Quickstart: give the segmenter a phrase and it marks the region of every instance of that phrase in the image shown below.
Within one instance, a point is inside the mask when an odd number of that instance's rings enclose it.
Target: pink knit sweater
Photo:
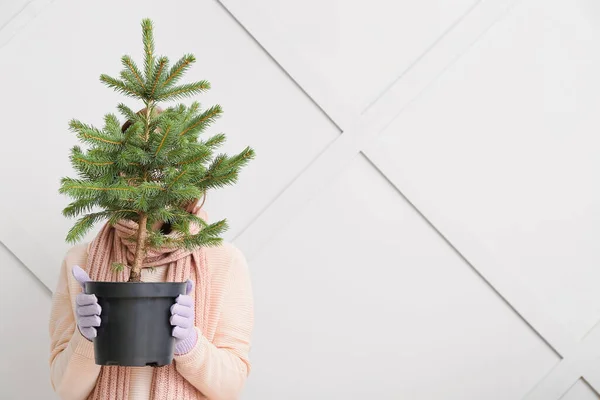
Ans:
[[[174,364],[176,372],[210,400],[232,400],[238,398],[250,370],[248,355],[253,324],[253,298],[246,260],[241,252],[231,244],[226,242],[222,246],[205,248],[209,274],[224,278],[211,280],[211,292],[215,295],[221,293],[224,297],[219,307],[212,310],[208,316],[216,330],[210,341],[197,326],[198,340],[196,346],[187,354],[175,356]],[[63,261],[58,284],[53,296],[50,324],[51,348],[50,365],[52,386],[62,400],[85,400],[93,390],[98,391],[96,384],[102,368],[94,363],[93,343],[84,338],[76,328],[74,315],[75,297],[82,289],[72,276],[71,270],[74,265],[86,266],[87,244],[81,244],[72,247],[67,253]],[[143,371],[131,368],[130,394],[147,392],[152,376],[147,368]],[[109,400],[128,397],[127,393],[123,396],[108,392],[99,393],[99,398]]]

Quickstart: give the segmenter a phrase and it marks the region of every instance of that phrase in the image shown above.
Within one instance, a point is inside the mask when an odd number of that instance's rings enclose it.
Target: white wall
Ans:
[[[0,236],[3,267],[1,317],[12,326],[0,331],[3,356],[0,399],[52,398],[47,376],[47,322],[50,293],[56,283],[60,261],[68,246],[62,240],[72,223],[59,214],[68,201],[57,193],[59,177],[72,174],[67,155],[76,140],[67,130],[68,120],[74,117],[95,124],[123,98],[98,83],[100,73],[118,74],[122,53],[141,59],[139,23],[144,16],[155,20],[157,50],[173,59],[185,52],[195,53],[199,61],[186,78],[210,80],[214,89],[200,99],[204,104],[221,103],[226,113],[211,131],[228,133],[227,153],[252,145],[258,153],[235,187],[209,194],[206,207],[212,220],[228,217],[232,228],[226,235],[244,251],[251,267],[256,299],[256,325],[252,356],[254,367],[243,399],[354,399],[467,400],[492,399],[586,400],[600,398],[600,299],[599,290],[600,186],[596,175],[600,167],[597,110],[600,105],[600,8],[591,1],[525,0],[319,1],[233,0],[180,1],[168,8],[165,2],[89,3],[70,0],[39,1],[9,0],[0,5],[0,77],[3,135],[14,133],[0,148],[0,177],[10,196],[1,196]],[[18,391],[32,373],[37,384]],[[8,355],[21,361],[7,363]]]
[[[51,391],[49,369],[49,354],[50,342],[48,334],[48,320],[50,313],[50,303],[51,293],[44,285],[35,278],[4,245],[0,245],[0,264],[7,273],[0,281],[0,318],[3,322],[0,332],[0,338],[3,356],[0,360],[0,393],[2,399],[52,399],[56,398]]]

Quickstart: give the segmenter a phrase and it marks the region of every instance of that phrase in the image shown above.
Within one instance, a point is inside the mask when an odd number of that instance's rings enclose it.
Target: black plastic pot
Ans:
[[[99,365],[142,366],[161,366],[170,364],[173,359],[175,341],[172,335],[172,327],[170,323],[170,308],[179,294],[185,294],[186,282],[129,283],[125,282],[86,282],[85,287],[85,294],[95,294],[102,309],[101,314],[101,326],[97,328],[97,336],[94,340],[95,362]]]

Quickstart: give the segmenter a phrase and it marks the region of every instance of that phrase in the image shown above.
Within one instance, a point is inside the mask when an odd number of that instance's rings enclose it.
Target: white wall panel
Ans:
[[[27,399],[56,399],[51,387],[48,361],[50,344],[48,333],[48,320],[50,313],[50,293],[9,251],[5,246],[0,243],[0,261],[4,274],[0,282],[0,317],[2,324],[0,331],[0,352],[2,356],[0,360],[0,398],[8,400]]]
[[[193,52],[199,60],[186,76],[188,81],[202,79],[211,81],[213,88],[207,95],[198,97],[206,105],[221,103],[225,111],[224,116],[208,133],[227,132],[229,140],[223,150],[229,152],[240,151],[247,145],[253,145],[258,157],[242,172],[239,185],[209,194],[206,206],[211,220],[228,217],[231,227],[227,238],[232,237],[251,221],[339,132],[320,110],[312,103],[228,14],[216,2],[188,2],[179,6],[188,8],[188,12],[159,3],[145,3],[143,11],[134,3],[83,3],[65,0],[57,2],[28,26],[0,52],[0,63],[3,67],[0,83],[3,88],[2,109],[12,117],[6,121],[5,132],[23,132],[23,121],[28,121],[26,132],[11,137],[10,145],[0,149],[2,177],[19,197],[3,198],[2,207],[21,214],[23,228],[29,236],[42,242],[49,257],[48,265],[29,265],[36,270],[51,268],[51,274],[43,279],[51,288],[66,247],[61,242],[74,220],[65,220],[60,213],[69,200],[57,193],[59,177],[72,174],[67,155],[76,138],[67,128],[71,117],[99,125],[105,112],[115,112],[119,100],[135,107],[142,107],[104,87],[98,80],[100,73],[119,75],[121,54],[130,53],[141,64],[141,18],[147,16],[155,20],[157,53],[168,55],[174,61],[185,52]],[[9,166],[23,164],[26,159],[28,165],[16,174],[9,174]],[[200,23],[196,19],[198,15],[211,15]],[[172,25],[175,18],[180,21],[177,26]],[[63,15],[78,15],[67,19]]]
[[[51,4],[54,0],[32,0],[28,1],[22,0],[3,0],[0,4],[0,50],[27,25],[40,14],[43,12],[45,8]]]
[[[321,399],[355,398],[428,400],[437,399],[520,399],[559,359],[531,330],[439,236],[364,158],[359,157],[332,187],[315,199],[252,261],[257,313],[255,372],[249,383],[247,398],[302,399],[314,396]]]
[[[241,0],[224,0],[234,13],[240,6],[247,9],[246,16],[254,23],[258,22],[264,28],[269,27],[272,35],[277,37],[297,58],[297,62],[305,65],[310,70],[320,75],[321,81],[351,113],[359,113],[373,101],[399,76],[428,49],[477,2],[473,0],[456,0],[450,1],[428,0],[418,2],[377,0],[373,1],[315,0],[296,2],[269,0],[254,1],[250,7]],[[294,65],[287,65],[296,77],[300,77],[300,82],[309,85],[301,71],[294,69]]]
[[[434,222],[450,228],[449,237],[466,234],[471,237],[461,249],[468,256],[470,252],[481,252],[505,274],[528,287],[529,295],[543,303],[547,311],[575,337],[581,337],[600,319],[600,295],[595,284],[600,278],[597,239],[600,235],[600,187],[598,181],[600,138],[597,133],[597,109],[600,105],[600,81],[596,72],[600,66],[600,30],[592,26],[589,17],[576,3],[528,1],[522,3],[505,19],[493,28],[395,121],[367,153],[376,162],[385,162],[384,172],[401,188],[411,189],[409,194]]]
[[[25,0],[4,0],[0,5],[0,28],[4,28],[25,6],[28,2]]]
[[[560,400],[596,400],[600,399],[600,396],[584,381],[580,379],[573,386]]]

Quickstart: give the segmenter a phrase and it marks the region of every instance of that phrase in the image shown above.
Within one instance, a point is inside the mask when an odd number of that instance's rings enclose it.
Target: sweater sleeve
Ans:
[[[75,290],[81,290],[67,270],[71,268],[67,255],[63,261],[57,287],[53,295],[49,329],[51,342],[50,369],[51,383],[53,388],[60,398],[64,400],[85,400],[95,385],[101,367],[95,364],[93,343],[81,335],[76,327],[73,299],[75,295]]]
[[[226,291],[221,312],[214,339],[211,343],[202,333],[198,327],[195,328],[198,334],[198,340],[195,346],[189,353],[175,356],[176,366],[179,373],[210,400],[231,400],[238,399],[250,370],[251,366],[248,356],[250,349],[250,340],[253,327],[253,300],[251,284],[246,260],[240,250],[234,248]]]

